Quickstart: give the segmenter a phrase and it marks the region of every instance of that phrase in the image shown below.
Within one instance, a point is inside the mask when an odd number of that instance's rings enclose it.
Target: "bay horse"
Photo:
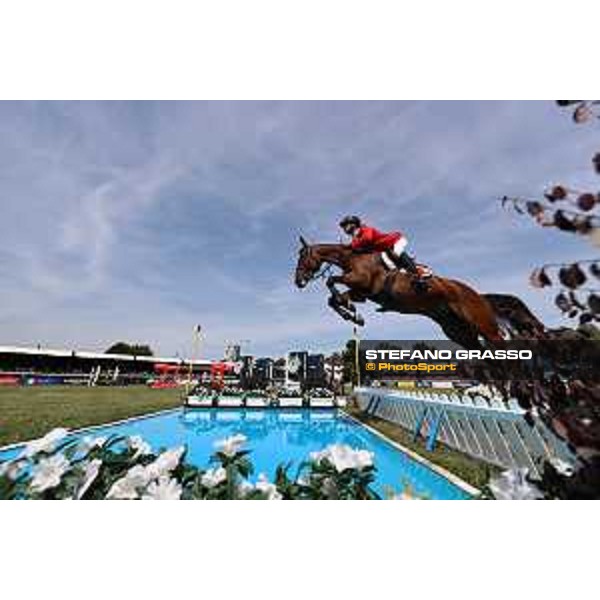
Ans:
[[[438,324],[449,339],[468,349],[482,348],[481,339],[491,345],[505,339],[500,325],[505,325],[519,328],[524,326],[515,316],[516,312],[523,319],[531,317],[532,328],[544,327],[519,299],[513,296],[495,295],[483,296],[463,282],[436,276],[429,278],[427,292],[418,292],[414,289],[412,277],[407,273],[397,270],[389,272],[384,265],[379,252],[367,253],[357,253],[348,246],[341,244],[310,244],[300,235],[301,246],[295,274],[295,283],[298,288],[303,288],[312,280],[326,274],[328,268],[323,269],[324,265],[333,265],[341,270],[341,275],[329,275],[325,281],[330,293],[328,305],[343,318],[360,326],[364,325],[364,318],[359,314],[355,303],[370,301],[378,303],[380,312],[390,311],[427,316]],[[341,293],[337,285],[345,285],[348,289]]]

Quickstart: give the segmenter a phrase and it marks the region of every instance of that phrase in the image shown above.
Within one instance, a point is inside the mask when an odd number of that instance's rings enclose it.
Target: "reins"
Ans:
[[[325,263],[327,264],[316,274],[309,281],[321,279],[326,277],[333,267],[333,264],[329,263]]]
[[[325,260],[321,259],[323,261],[324,265],[320,268],[318,272],[306,278],[307,283],[321,279],[323,279],[327,277],[335,265],[336,266],[341,266],[333,262],[326,262]]]

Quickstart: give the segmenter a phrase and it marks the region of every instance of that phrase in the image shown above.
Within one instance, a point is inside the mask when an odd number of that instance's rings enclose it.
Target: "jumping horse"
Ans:
[[[407,314],[418,314],[430,318],[440,326],[448,338],[466,348],[481,348],[482,342],[492,345],[516,334],[536,337],[544,331],[544,326],[519,299],[513,296],[492,294],[482,295],[463,282],[436,276],[430,277],[427,291],[416,291],[411,276],[403,271],[388,271],[379,253],[357,253],[348,246],[340,244],[310,244],[300,235],[301,245],[295,275],[295,283],[298,288],[304,288],[310,281],[323,277],[330,292],[327,304],[343,318],[360,326],[364,325],[364,319],[358,312],[356,304],[371,301],[379,305],[379,312],[390,311]],[[342,271],[339,275],[329,274],[333,265]],[[347,286],[347,290],[342,292],[338,289],[339,285]]]

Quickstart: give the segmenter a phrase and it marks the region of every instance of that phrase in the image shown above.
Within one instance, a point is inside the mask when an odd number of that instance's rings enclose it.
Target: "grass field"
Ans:
[[[178,406],[180,402],[181,389],[152,390],[144,386],[110,387],[40,386],[42,387],[0,387],[0,446],[42,436],[54,427],[66,427],[70,429],[99,424]]]

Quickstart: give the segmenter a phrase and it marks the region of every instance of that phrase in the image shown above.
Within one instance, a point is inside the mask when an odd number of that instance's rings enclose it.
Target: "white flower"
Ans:
[[[202,475],[201,480],[202,485],[209,488],[213,488],[226,480],[227,475],[225,469],[221,467],[217,468],[208,470]]]
[[[94,459],[86,464],[84,474],[83,480],[77,493],[76,497],[79,499],[83,496],[95,480],[99,472],[102,462],[100,459]]]
[[[85,436],[79,443],[78,447],[82,452],[86,453],[93,449],[97,447],[102,447],[106,443],[107,439],[106,437],[99,437],[93,438],[89,436]]]
[[[174,479],[172,479],[167,476],[162,476],[156,481],[151,483],[142,497],[142,500],[179,500],[182,492],[182,486]]]
[[[495,498],[499,500],[530,500],[543,499],[544,497],[539,489],[526,479],[529,469],[523,468],[505,471],[489,482],[489,486]]]
[[[136,465],[127,472],[125,478],[130,482],[138,486],[144,486],[148,484],[152,478],[152,474],[146,466],[140,465]]]
[[[106,499],[125,500],[133,500],[138,498],[137,488],[134,483],[125,477],[115,481],[106,495]]]
[[[556,471],[561,475],[569,477],[572,476],[575,470],[574,466],[570,463],[559,458],[555,457],[550,460],[550,462]]]
[[[234,456],[242,447],[247,440],[247,438],[242,434],[237,434],[228,438],[215,442],[214,447],[221,452],[227,456],[230,457]]]
[[[269,482],[265,474],[261,473],[258,478],[255,488],[261,492],[267,495],[267,500],[282,500],[282,495],[278,491],[275,485]]]
[[[145,488],[148,484],[152,477],[147,468],[141,465],[137,465],[128,471],[126,475],[114,483],[111,487],[106,497],[108,499],[136,499],[139,497],[138,488]]]
[[[347,445],[337,444],[329,446],[325,449],[319,452],[313,452],[310,456],[312,460],[318,463],[326,458],[335,468],[339,472],[349,469],[356,469],[360,470],[373,465],[373,453],[366,450],[356,450]]]
[[[155,461],[148,466],[147,469],[150,474],[152,479],[155,479],[163,475],[168,475],[178,466],[185,451],[185,447],[182,446],[165,451],[158,456]]]
[[[137,499],[139,496],[139,490],[145,488],[150,484],[165,477],[169,479],[169,474],[178,466],[186,449],[182,446],[162,452],[154,462],[147,466],[137,465],[130,469],[125,476],[115,482],[111,487],[106,497],[109,499]],[[163,493],[159,491],[155,493]]]
[[[10,479],[15,480],[18,476],[21,470],[26,463],[22,460],[12,460],[0,464],[0,477],[5,476]]]
[[[127,441],[128,445],[131,449],[136,450],[134,458],[144,455],[150,454],[152,450],[150,445],[146,442],[145,442],[141,436],[135,435],[137,436],[130,436]]]
[[[64,473],[68,470],[70,464],[63,454],[42,458],[35,467],[30,485],[31,489],[38,492],[42,492],[48,489],[58,486]]]
[[[32,457],[40,452],[51,452],[59,441],[63,439],[68,434],[68,430],[64,428],[55,428],[43,437],[39,439],[34,440],[27,445],[21,454],[21,457],[28,458]]]

